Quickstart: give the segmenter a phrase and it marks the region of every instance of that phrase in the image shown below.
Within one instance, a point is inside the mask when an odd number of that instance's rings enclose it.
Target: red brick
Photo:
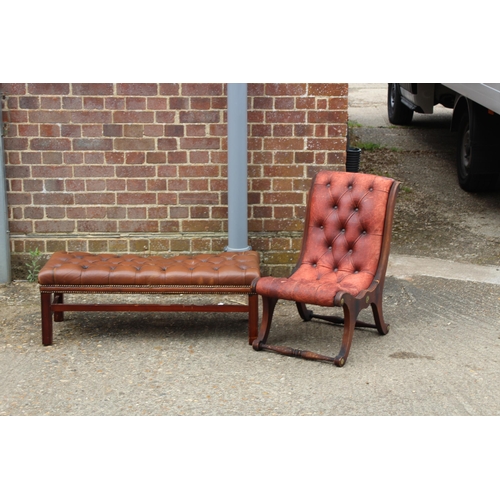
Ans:
[[[158,85],[154,83],[122,83],[116,85],[117,95],[145,96],[154,96],[158,94]]]
[[[90,193],[75,193],[75,204],[84,206],[89,205],[115,205],[115,193],[103,192],[105,193]]]
[[[60,135],[60,125],[56,124],[41,124],[40,127],[40,135],[43,137],[59,137]]]
[[[43,191],[43,180],[39,179],[25,179],[23,182],[24,191],[27,192],[39,192]]]
[[[128,152],[126,153],[125,162],[127,164],[142,164],[145,162],[146,156],[144,152]]]
[[[180,85],[176,83],[162,83],[159,85],[160,95],[179,95]]]
[[[163,127],[164,126],[160,124],[156,125],[153,124],[151,125],[146,124],[142,127],[144,127],[144,136],[149,137],[160,137],[164,135]]]
[[[147,191],[165,191],[166,189],[166,184],[167,184],[165,179],[148,179],[147,182]]]
[[[74,198],[73,194],[67,193],[55,193],[37,193],[33,194],[33,203],[36,205],[74,205]]]
[[[204,137],[206,134],[206,130],[205,125],[199,124],[201,125],[186,125],[186,136],[191,137]]]
[[[147,109],[152,110],[166,110],[167,108],[167,100],[166,98],[154,97],[150,97],[148,98],[147,99]]]
[[[270,97],[266,97],[258,96],[260,97],[255,97],[253,100],[253,109],[273,109],[274,103],[274,99]]]
[[[145,110],[146,108],[146,98],[142,97],[127,97],[126,100],[126,109],[129,110]]]
[[[303,139],[299,138],[264,138],[264,146],[266,150],[303,150],[305,145]]]
[[[167,192],[163,193],[158,193],[158,200],[157,204],[160,205],[176,205],[178,202],[178,194],[176,193],[170,192]]]
[[[39,129],[38,125],[19,124],[18,127],[18,132],[19,136],[30,137],[35,137],[39,135]]]
[[[315,109],[316,107],[316,99],[313,97],[298,97],[296,98],[296,102],[295,104],[297,109]]]
[[[69,123],[71,118],[70,111],[30,111],[30,123]]]
[[[106,152],[105,155],[105,159],[106,163],[111,164],[120,164],[124,163],[125,159],[125,157],[124,153],[114,152]]]
[[[142,177],[150,178],[155,176],[156,170],[154,166],[148,165],[135,166],[129,165],[131,166],[116,166],[116,176],[119,178],[144,178]]]
[[[68,178],[72,177],[73,170],[71,166],[67,166],[61,165],[62,166],[47,165],[39,166],[34,164],[31,168],[33,178]]]
[[[183,137],[184,135],[184,125],[165,125],[164,128],[164,133],[166,137]]]
[[[55,139],[49,139],[51,138],[43,139],[39,139],[35,138],[30,140],[30,145],[31,149],[36,150],[58,150],[62,151],[71,149],[71,143],[70,139],[65,138]]]
[[[106,188],[106,181],[103,179],[87,179],[85,182],[86,187],[86,191],[104,191]]]
[[[190,151],[189,154],[189,159],[190,163],[196,164],[205,163],[209,163],[210,161],[210,152],[208,151]]]
[[[181,111],[179,117],[181,123],[218,123],[220,120],[220,113],[217,111]]]
[[[8,112],[4,110],[2,115],[3,117],[4,123],[24,123],[28,122],[28,112],[23,110],[17,110],[13,109]],[[30,112],[30,118],[33,114],[40,113],[44,113],[39,111],[34,110]],[[35,121],[30,119],[31,122]]]
[[[216,205],[219,201],[219,197],[218,193],[179,193],[179,203],[182,205],[192,205],[196,204],[209,205]]]
[[[26,83],[0,83],[0,92],[2,92],[6,94],[7,95],[22,95],[26,94]]]
[[[147,214],[146,207],[129,207],[131,208],[127,208],[127,219],[145,219],[147,218]]]
[[[11,233],[24,233],[24,234],[33,232],[33,223],[30,221],[11,221],[13,220],[9,221],[9,229]],[[10,199],[10,196],[7,197]]]
[[[62,100],[62,105],[63,109],[82,109],[83,105],[81,97],[63,97]]]
[[[101,95],[113,95],[114,91],[114,87],[112,83],[73,83],[71,86],[73,95],[94,95],[92,96]]]
[[[190,101],[191,109],[196,110],[207,110],[211,109],[211,99],[206,97],[192,97]]]
[[[186,150],[195,149],[219,149],[221,146],[220,139],[218,138],[204,137],[206,138],[180,138],[180,145],[181,149],[188,149]]]
[[[157,144],[157,148],[164,151],[167,150],[174,150],[178,149],[177,142],[178,141],[174,138],[159,138]]]
[[[167,155],[167,162],[170,163],[186,163],[187,161],[187,152],[185,151],[169,151]]]
[[[344,83],[325,83],[321,84],[309,83],[308,86],[308,94],[312,96],[347,96],[348,92],[348,85]]]
[[[100,110],[104,109],[104,99],[99,97],[86,97],[83,99],[83,103],[84,109],[89,110]]]
[[[82,133],[83,137],[97,137],[101,138],[103,134],[103,125],[101,124],[85,124],[83,125],[82,126]]]
[[[346,144],[344,139],[328,138],[321,139],[317,138],[307,138],[307,149],[310,150],[329,150],[327,151],[345,149]]]
[[[59,97],[41,97],[40,102],[40,107],[41,109],[54,110],[61,109],[61,98]]]
[[[122,137],[123,135],[123,125],[115,124],[104,124],[103,127],[103,135],[106,137]]]
[[[119,220],[119,231],[124,232],[158,232],[158,221],[153,221],[139,220],[135,221],[131,220]]]
[[[127,138],[129,139],[122,138],[114,139],[114,149],[119,150],[127,151],[134,150],[139,150],[143,151],[155,149],[155,140],[151,138]]]
[[[176,219],[187,218],[189,215],[189,211],[188,207],[175,206],[171,206],[169,210],[170,214],[170,218]]]
[[[124,207],[108,207],[106,208],[107,218],[110,219],[125,219],[126,217],[126,208]]]
[[[182,85],[182,95],[189,96],[216,96],[223,95],[223,91],[224,89],[223,84],[217,83],[186,83]]]
[[[293,135],[293,125],[289,124],[289,125],[278,124],[273,126],[273,134],[271,134],[275,137],[292,137]]]
[[[294,153],[294,159],[295,163],[312,163],[314,160],[314,152],[309,151],[305,151],[303,152],[298,152]]]
[[[111,116],[112,116],[110,111],[70,111],[71,123],[107,123],[111,122]]]
[[[64,137],[81,137],[82,129],[81,125],[76,125],[65,124],[61,125],[61,136]]]
[[[307,84],[293,84],[277,83],[273,84],[268,82],[265,86],[265,94],[273,96],[302,96],[306,94],[307,88]]]
[[[291,124],[301,123],[305,122],[306,118],[306,112],[302,111],[267,111],[265,115],[266,121],[268,123],[293,123]]]
[[[24,210],[24,217],[27,219],[43,219],[44,217],[44,209],[41,207],[26,207]]]
[[[126,188],[126,180],[124,179],[106,179],[106,191],[110,191],[114,192],[119,191],[124,191]]]
[[[166,153],[164,152],[149,152],[147,153],[146,154],[146,159],[147,163],[156,164],[161,164],[166,162]]]
[[[73,139],[73,149],[78,151],[79,150],[95,151],[94,150],[108,151],[113,149],[113,143],[112,139]]]
[[[33,94],[64,95],[69,94],[70,89],[70,85],[66,83],[28,83],[28,93]]]
[[[125,101],[122,97],[118,98],[114,97],[107,97],[109,98],[105,98],[105,108],[109,110],[124,110],[125,108]]]
[[[276,97],[275,100],[275,109],[294,109],[295,99],[292,97]]]
[[[169,100],[169,109],[174,110],[185,110],[189,109],[189,107],[190,103],[189,98],[183,97],[171,97]]]
[[[144,133],[144,125],[126,124],[123,127],[125,137],[143,137]]]
[[[129,192],[125,193],[117,193],[116,198],[116,202],[120,205],[156,205],[156,193],[136,193]]]
[[[39,97],[31,96],[21,96],[19,99],[19,107],[22,109],[38,109],[40,105]]]
[[[176,113],[172,111],[156,111],[155,114],[155,119],[156,123],[174,123],[176,119]]]
[[[347,110],[345,111],[307,111],[307,121],[310,123],[347,123]]]
[[[77,222],[77,232],[96,232],[101,233],[112,232],[116,232],[118,226],[117,221],[103,220],[82,220]]]
[[[22,151],[28,149],[28,139],[26,138],[19,138],[5,137],[4,140],[4,146],[6,151],[11,150],[15,150]],[[33,140],[39,140],[37,139],[30,139]]]
[[[59,165],[63,163],[63,154],[60,152],[56,152],[51,151],[47,152],[43,152],[42,155],[42,163],[45,165]]]
[[[140,123],[154,123],[154,112],[150,111],[113,111],[113,123],[126,123],[128,124],[133,123],[137,124]]]
[[[74,168],[74,175],[76,178],[80,177],[87,178],[102,177],[106,178],[113,177],[115,170],[113,166],[103,165],[75,165]]]

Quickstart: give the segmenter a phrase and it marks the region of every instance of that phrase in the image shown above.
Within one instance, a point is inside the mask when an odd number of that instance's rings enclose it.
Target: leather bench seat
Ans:
[[[237,286],[250,285],[254,279],[260,276],[258,252],[253,251],[245,252],[226,252],[219,254],[205,254],[193,256],[184,255],[171,257],[105,254],[96,254],[81,252],[55,252],[39,273],[39,284],[44,285],[177,285],[190,286],[195,285],[226,286],[230,285]]]
[[[42,310],[42,344],[51,346],[53,339],[53,321],[64,321],[64,311],[134,311],[241,312],[248,312],[248,336],[250,345],[257,336],[258,324],[258,297],[255,291],[255,285],[260,276],[259,255],[256,251],[226,252],[218,254],[184,255],[171,257],[105,254],[95,254],[83,252],[55,252],[40,271],[38,278]],[[249,296],[247,304],[211,304],[203,305],[158,303],[154,304],[106,303],[65,303],[65,294],[241,294]]]

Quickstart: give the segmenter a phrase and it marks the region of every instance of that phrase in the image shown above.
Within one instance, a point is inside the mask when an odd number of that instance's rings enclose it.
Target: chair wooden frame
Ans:
[[[261,294],[263,303],[262,319],[257,339],[253,341],[253,349],[257,351],[263,350],[276,352],[283,355],[333,363],[337,366],[343,367],[348,357],[352,342],[355,327],[373,328],[377,330],[379,334],[384,335],[389,332],[389,325],[384,320],[382,308],[383,291],[390,250],[390,245],[396,198],[401,183],[394,180],[388,195],[384,223],[384,228],[380,255],[377,269],[371,285],[354,296],[347,292],[341,290],[336,293],[332,306],[343,308],[344,317],[319,315],[308,309],[305,303],[295,302],[301,319],[307,321],[318,319],[344,326],[340,351],[337,356],[332,357],[309,351],[300,350],[284,346],[271,345],[267,343],[275,306],[279,299]],[[357,320],[359,313],[371,305],[374,318],[374,324],[362,322]],[[305,232],[301,253],[294,271],[301,265],[307,244]],[[305,226],[307,229],[310,215],[310,205],[307,209]]]

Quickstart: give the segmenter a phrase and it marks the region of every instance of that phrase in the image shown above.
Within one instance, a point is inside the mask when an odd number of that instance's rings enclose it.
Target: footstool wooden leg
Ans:
[[[64,321],[64,311],[55,311],[54,314],[53,318],[54,322],[60,322]],[[64,302],[64,294],[62,293],[54,293],[54,303],[57,304],[63,304]]]
[[[253,341],[257,338],[258,334],[258,294],[248,294],[249,308],[249,326],[248,324],[249,332],[249,345],[252,345]]]
[[[41,305],[42,327],[42,343],[47,346],[52,344],[53,338],[53,331],[52,314],[51,307],[52,293],[41,293]]]

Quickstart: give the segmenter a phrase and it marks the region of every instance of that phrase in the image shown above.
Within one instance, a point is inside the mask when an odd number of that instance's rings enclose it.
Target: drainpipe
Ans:
[[[0,283],[10,283],[11,279],[10,239],[9,236],[7,198],[7,184],[5,168],[4,155],[3,136],[4,130],[2,116],[2,110],[0,106]]]
[[[248,244],[248,227],[247,208],[248,204],[247,171],[247,83],[242,83],[227,84],[228,157],[228,245],[224,251],[240,252],[252,249]]]

